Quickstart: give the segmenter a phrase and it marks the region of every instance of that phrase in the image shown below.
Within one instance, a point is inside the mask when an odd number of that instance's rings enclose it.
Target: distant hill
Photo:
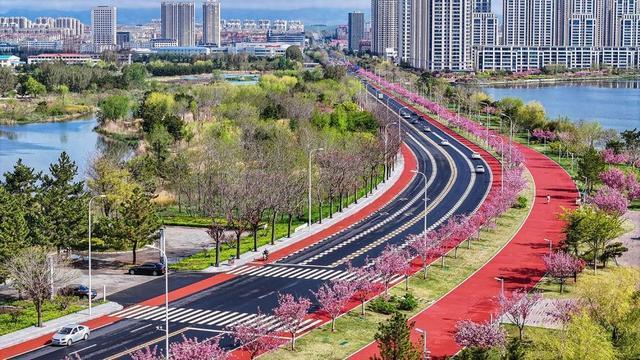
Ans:
[[[224,9],[223,6],[222,15],[223,19],[280,19],[301,20],[308,24],[321,24],[332,25],[347,24],[348,13],[351,9],[319,8],[307,8],[291,10],[251,9]],[[40,16],[49,16],[53,17],[68,16],[75,17],[88,24],[90,23],[90,10],[76,11],[44,10],[16,9],[1,9],[0,15],[5,16],[24,16],[33,19]],[[142,24],[154,19],[160,18],[160,10],[158,5],[158,8],[131,9],[123,8],[118,8],[118,23],[123,24]],[[196,21],[201,22],[201,7],[196,6]],[[369,9],[356,9],[365,12],[368,17]]]

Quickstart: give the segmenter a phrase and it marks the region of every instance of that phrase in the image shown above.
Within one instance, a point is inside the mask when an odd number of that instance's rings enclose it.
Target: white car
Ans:
[[[475,169],[476,174],[477,173],[481,173],[479,174],[485,173],[486,170],[485,169],[483,165],[477,165]]]
[[[82,325],[73,324],[64,326],[55,333],[52,338],[52,344],[54,345],[69,346],[76,342],[83,340],[87,340],[90,335],[90,331],[89,327]]]
[[[426,131],[427,133],[432,132],[431,128],[430,127],[426,127],[423,129],[425,133]]]
[[[404,113],[403,112],[402,117],[406,119],[410,119],[412,117],[410,113]]]
[[[474,159],[482,159],[481,155],[478,153],[474,153],[476,152],[472,153],[471,158]]]
[[[444,146],[449,146],[450,144],[447,140],[443,140],[442,142],[441,140],[441,145]]]

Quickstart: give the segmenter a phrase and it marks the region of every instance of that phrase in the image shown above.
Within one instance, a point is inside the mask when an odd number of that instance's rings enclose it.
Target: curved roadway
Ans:
[[[267,314],[277,305],[277,293],[290,293],[312,297],[311,291],[316,291],[324,282],[345,277],[347,262],[361,267],[368,258],[374,258],[388,245],[406,246],[404,242],[408,235],[422,232],[424,215],[424,181],[422,176],[416,176],[398,197],[380,210],[344,231],[320,241],[267,266],[247,265],[230,272],[239,276],[218,285],[170,303],[170,329],[174,340],[180,340],[180,334],[201,339],[216,335],[232,325],[242,322],[249,322],[256,318],[258,309]],[[422,118],[416,125],[402,120],[403,140],[418,159],[418,170],[427,174],[429,185],[428,195],[429,199],[428,220],[429,228],[434,228],[451,216],[470,213],[478,207],[488,192],[491,182],[490,169],[483,160],[471,159],[472,151],[432,125],[431,132],[425,132],[426,120]],[[122,320],[94,331],[90,339],[65,348],[45,347],[23,355],[19,359],[61,359],[76,353],[84,359],[126,358],[133,349],[148,345],[163,347],[164,308],[136,305],[114,314]],[[390,98],[383,100],[397,116],[402,106]],[[472,170],[479,164],[483,164],[488,173],[478,175]],[[311,318],[306,325],[307,329],[319,324]],[[231,340],[225,337],[222,342],[226,346],[233,347]],[[375,89],[367,85],[369,93],[376,93]],[[442,140],[447,140],[451,145],[443,147]],[[279,326],[275,319],[269,319],[275,327]]]

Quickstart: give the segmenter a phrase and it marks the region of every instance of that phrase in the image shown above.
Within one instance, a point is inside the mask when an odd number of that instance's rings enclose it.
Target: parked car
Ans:
[[[441,145],[444,146],[449,146],[450,144],[447,140],[443,140],[442,142],[441,140]]]
[[[64,326],[55,333],[52,338],[52,344],[55,345],[65,346],[69,346],[76,342],[83,340],[87,340],[90,335],[90,331],[89,327],[82,325],[73,324]]]
[[[478,173],[485,173],[485,171],[486,171],[484,166],[482,165],[477,165],[475,169],[475,172]]]
[[[66,296],[76,296],[82,298],[89,298],[89,289],[87,286],[79,284],[72,284],[66,286],[62,288],[58,291],[59,295]],[[94,299],[97,295],[96,289],[91,289],[91,298]]]
[[[472,153],[471,158],[474,159],[482,159],[481,155],[478,153],[474,153],[476,152]]]
[[[131,267],[129,270],[129,274],[134,275],[148,275],[157,276],[165,273],[165,266],[161,263],[148,262],[140,265]]]

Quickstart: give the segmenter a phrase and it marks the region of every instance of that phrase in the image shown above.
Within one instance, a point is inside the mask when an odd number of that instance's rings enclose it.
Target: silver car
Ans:
[[[482,159],[481,155],[478,153],[474,153],[476,152],[472,153],[471,158],[474,159]]]
[[[54,345],[69,346],[76,342],[83,340],[87,340],[90,335],[90,331],[89,327],[82,325],[73,324],[64,326],[55,333],[52,338],[52,344]]]
[[[475,172],[481,174],[486,172],[484,171],[486,171],[484,166],[482,165],[477,165],[475,169]]]
[[[440,144],[442,145],[440,146],[450,146],[450,143],[446,140],[442,140]]]

